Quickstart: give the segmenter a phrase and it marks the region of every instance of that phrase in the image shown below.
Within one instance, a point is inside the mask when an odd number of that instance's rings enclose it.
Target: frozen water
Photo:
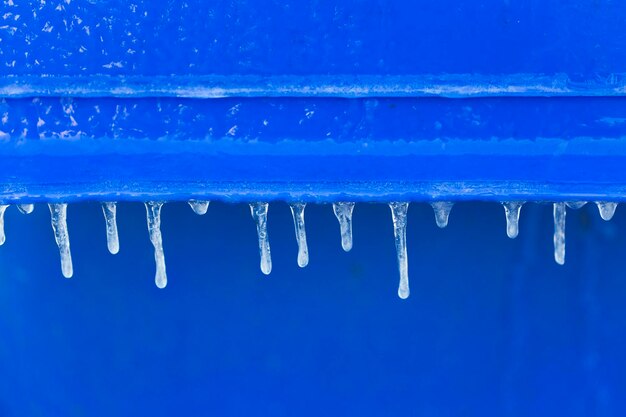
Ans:
[[[567,202],[564,204],[568,205],[566,206],[572,209],[579,209],[588,203],[585,201],[573,201],[571,202]]]
[[[565,262],[565,233],[566,211],[566,203],[559,202],[553,204],[554,230],[553,243],[554,241],[554,257],[556,262],[562,266]]]
[[[4,227],[4,216],[6,209],[10,206],[6,205],[0,205],[0,245],[4,244],[6,239]]]
[[[56,242],[60,252],[62,272],[65,278],[71,278],[73,275],[73,269],[70,246],[69,236],[67,226],[67,203],[54,203],[48,205],[51,213],[51,222]]]
[[[188,203],[194,212],[199,215],[202,215],[206,214],[210,202],[209,201],[205,201],[190,200]]]
[[[521,208],[524,202],[514,201],[512,202],[506,202],[502,203],[504,207],[506,219],[507,227],[507,236],[510,238],[517,238],[519,231],[519,220]]]
[[[389,204],[391,210],[393,223],[395,242],[400,279],[398,290],[398,296],[403,299],[407,299],[410,293],[409,287],[408,268],[408,263],[406,239],[407,214],[409,203],[403,202],[393,202]]]
[[[106,228],[107,244],[108,249],[111,254],[117,254],[119,251],[119,242],[117,225],[116,220],[116,202],[104,202],[102,206],[106,224]]]
[[[162,243],[162,237],[160,228],[161,220],[160,215],[163,202],[146,202],[145,204],[147,215],[147,222],[150,239],[154,247],[154,255],[156,264],[155,283],[158,288],[165,288],[167,281],[166,268]]]
[[[34,210],[34,204],[18,204],[17,206],[19,211],[24,214],[29,214],[33,212]]]
[[[333,204],[333,211],[340,225],[341,241],[343,250],[347,252],[351,250],[353,245],[352,230],[352,216],[355,203],[351,202],[339,202]]]
[[[596,202],[600,215],[603,220],[608,221],[612,219],[616,210],[618,203],[612,202]]]
[[[447,227],[450,212],[454,204],[453,202],[443,201],[438,201],[430,203],[434,211],[436,223],[438,227],[443,228]]]
[[[258,202],[250,204],[251,214],[256,223],[258,237],[258,241],[261,260],[260,261],[260,267],[262,272],[267,275],[270,274],[272,267],[271,254],[267,230],[267,221],[268,203],[262,202]]]
[[[297,261],[299,266],[303,267],[307,266],[309,259],[308,249],[306,237],[305,222],[304,214],[306,205],[305,203],[292,203],[290,206],[294,223],[296,238],[298,246],[298,256]]]

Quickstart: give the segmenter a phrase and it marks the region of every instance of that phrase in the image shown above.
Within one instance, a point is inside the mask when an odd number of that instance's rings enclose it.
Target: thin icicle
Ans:
[[[203,215],[206,214],[210,202],[206,201],[190,200],[188,203],[194,212],[199,215]]]
[[[566,206],[572,209],[579,209],[588,203],[585,201],[570,201],[572,202],[567,202],[564,204],[568,205]]]
[[[102,207],[106,223],[106,227],[107,245],[108,249],[111,254],[117,254],[119,251],[119,242],[117,225],[116,220],[116,202],[102,202]]]
[[[2,245],[5,243],[6,239],[4,227],[4,216],[6,209],[10,206],[6,205],[0,205],[0,245]]]
[[[603,220],[608,221],[612,219],[616,210],[618,203],[612,202],[596,202],[600,215]]]
[[[565,233],[566,211],[566,203],[554,203],[553,206],[554,228],[554,235],[553,239],[554,243],[554,257],[556,262],[562,266],[565,262]]]
[[[352,215],[355,203],[351,202],[339,202],[333,204],[333,211],[340,225],[341,241],[343,250],[347,252],[351,250],[353,245],[352,230]]]
[[[403,299],[405,299],[410,295],[408,272],[408,263],[406,239],[407,214],[409,203],[403,202],[393,202],[388,204],[391,209],[394,231],[395,243],[397,254],[398,265],[400,276],[400,280],[398,290],[398,296]]]
[[[33,212],[34,210],[34,204],[18,204],[17,207],[19,211],[23,214],[29,214]]]
[[[308,248],[307,244],[304,213],[306,205],[305,203],[292,203],[290,206],[294,223],[296,238],[298,246],[298,255],[297,262],[300,267],[304,267],[308,265],[309,259]]]
[[[260,261],[260,267],[262,272],[267,275],[270,274],[272,267],[271,254],[267,230],[267,221],[268,203],[260,202],[250,204],[251,214],[256,223],[258,237],[258,241],[261,260]]]
[[[161,222],[160,213],[164,202],[146,202],[145,205],[147,213],[147,222],[150,239],[154,247],[154,255],[156,263],[155,283],[158,288],[165,288],[167,284],[166,268],[160,226]]]
[[[436,223],[439,228],[445,228],[448,224],[449,215],[454,204],[453,202],[445,201],[438,201],[430,203],[434,211]]]
[[[55,204],[48,204],[51,215],[51,222],[56,242],[60,252],[62,272],[65,278],[71,278],[73,275],[73,269],[70,246],[69,236],[67,226],[67,203],[57,203]]]
[[[519,232],[519,221],[520,213],[522,206],[525,202],[515,201],[510,202],[502,202],[505,212],[507,227],[507,236],[513,239],[517,237]]]

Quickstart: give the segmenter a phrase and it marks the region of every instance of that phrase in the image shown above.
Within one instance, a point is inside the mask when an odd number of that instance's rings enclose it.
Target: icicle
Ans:
[[[34,210],[34,204],[18,204],[17,206],[19,211],[23,214],[29,214],[33,212]]]
[[[162,243],[162,237],[160,227],[161,222],[160,213],[164,202],[147,202],[145,203],[147,214],[147,221],[150,240],[154,247],[154,254],[156,265],[155,283],[158,288],[165,288],[167,281],[166,268]]]
[[[583,206],[587,204],[587,202],[583,201],[575,201],[571,202],[567,202],[564,204],[568,205],[566,206],[572,209],[579,209],[583,207]]]
[[[454,204],[453,202],[443,201],[438,201],[430,203],[434,211],[437,226],[444,229],[447,225],[450,212]]]
[[[395,243],[397,254],[398,266],[400,275],[400,279],[398,291],[398,296],[403,299],[406,299],[410,293],[409,287],[408,268],[407,250],[406,241],[407,214],[409,203],[403,202],[393,202],[388,204],[391,208],[394,231]]]
[[[51,222],[56,242],[60,252],[62,271],[64,278],[71,278],[73,275],[73,270],[69,237],[67,226],[67,203],[57,203],[55,204],[48,204],[51,215]]]
[[[353,245],[352,230],[352,215],[355,203],[351,202],[339,202],[333,204],[333,211],[340,225],[341,241],[343,250],[347,252],[351,250]]]
[[[0,245],[4,245],[6,238],[4,228],[4,214],[6,210],[8,207],[8,205],[0,205]]]
[[[256,223],[257,228],[259,248],[261,260],[260,261],[260,267],[262,272],[267,275],[270,274],[272,267],[270,246],[269,243],[267,231],[267,221],[268,203],[258,202],[250,204],[251,214]]]
[[[304,213],[306,205],[305,203],[292,203],[290,206],[294,223],[295,231],[298,247],[298,255],[297,262],[300,267],[304,267],[308,265],[309,259],[308,249],[306,235]]]
[[[566,210],[566,203],[554,203],[553,206],[554,228],[554,235],[553,239],[554,243],[554,257],[556,262],[562,266],[565,262],[565,232]]]
[[[188,203],[194,212],[199,215],[202,215],[206,214],[210,202],[209,201],[205,201],[190,200]]]
[[[103,202],[102,207],[106,223],[106,227],[107,245],[108,249],[111,254],[117,254],[119,251],[119,244],[118,231],[116,221],[116,202]]]
[[[519,220],[521,208],[524,202],[516,201],[511,202],[502,202],[505,212],[507,227],[507,236],[512,239],[517,237],[519,232]]]
[[[608,221],[612,219],[616,210],[618,203],[612,202],[596,202],[600,215],[603,220]]]

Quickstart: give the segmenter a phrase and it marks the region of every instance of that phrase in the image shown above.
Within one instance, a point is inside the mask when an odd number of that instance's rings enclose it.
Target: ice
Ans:
[[[154,254],[156,265],[155,283],[158,288],[165,288],[167,284],[166,268],[160,227],[161,221],[160,215],[163,202],[146,202],[145,204],[147,215],[147,222],[150,239],[154,247]]]
[[[566,203],[559,202],[553,204],[554,228],[554,235],[553,239],[554,243],[554,257],[556,262],[562,266],[565,262],[565,232],[566,210]]]
[[[190,200],[188,203],[194,212],[199,215],[203,215],[206,214],[210,202],[206,201]]]
[[[409,203],[405,202],[393,202],[389,204],[391,210],[393,223],[395,241],[400,279],[398,290],[398,296],[403,299],[407,299],[410,293],[409,287],[408,266],[406,238],[407,214]]]
[[[71,278],[73,275],[73,269],[70,246],[69,236],[67,226],[67,203],[53,203],[48,204],[51,215],[51,222],[56,242],[60,252],[62,272],[65,278]]]
[[[113,254],[117,254],[119,251],[119,242],[117,225],[116,220],[116,202],[102,202],[102,207],[105,219],[106,225],[107,246],[110,253]]]
[[[353,245],[352,230],[352,216],[355,203],[351,202],[338,202],[333,204],[333,211],[340,225],[341,241],[343,250],[347,252],[351,250]]]
[[[304,214],[306,205],[305,203],[292,203],[290,206],[294,223],[296,238],[298,246],[298,256],[297,261],[299,266],[303,267],[307,266],[309,259],[308,249],[306,237],[305,222]]]
[[[19,211],[24,214],[29,214],[33,212],[34,210],[34,204],[18,204],[17,206]]]
[[[270,274],[272,267],[271,254],[267,230],[267,221],[268,203],[264,202],[250,203],[251,214],[256,223],[258,237],[258,241],[261,260],[260,261],[260,267],[262,272],[267,275]]]
[[[612,202],[596,202],[600,215],[603,220],[608,221],[612,219],[616,210],[618,203]]]
[[[0,205],[0,245],[2,245],[5,243],[6,239],[4,227],[4,216],[6,209],[10,206],[6,205]]]
[[[568,205],[566,206],[572,209],[579,209],[588,203],[585,201],[571,201],[564,204]]]
[[[447,227],[450,212],[454,204],[453,202],[443,201],[438,201],[430,203],[434,211],[436,223],[438,227],[443,228]]]
[[[525,202],[515,201],[510,202],[506,202],[502,203],[504,207],[506,219],[507,227],[507,236],[512,239],[517,237],[519,232],[519,221],[520,213],[522,206]]]

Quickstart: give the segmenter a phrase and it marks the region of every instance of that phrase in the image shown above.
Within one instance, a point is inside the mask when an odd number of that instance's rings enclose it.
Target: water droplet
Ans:
[[[616,210],[618,203],[612,202],[596,202],[600,215],[603,220],[608,221],[612,219]]]
[[[351,202],[339,202],[333,204],[333,211],[339,223],[340,227],[341,241],[343,250],[347,252],[351,250],[353,245],[352,230],[352,216],[355,203]]]
[[[267,221],[268,203],[260,202],[250,204],[251,214],[256,223],[258,237],[258,241],[261,260],[260,261],[260,267],[262,272],[267,275],[270,274],[272,267],[271,254],[267,230]]]
[[[116,202],[103,202],[102,207],[106,223],[106,227],[107,245],[108,249],[111,254],[117,254],[119,251],[119,244],[118,231],[116,221]]]
[[[23,214],[29,214],[33,212],[34,210],[34,204],[18,204],[17,206],[19,211]]]
[[[445,228],[448,224],[449,215],[454,204],[453,202],[443,201],[438,201],[430,203],[434,211],[437,226],[441,228]]]
[[[158,288],[165,288],[167,284],[166,268],[162,243],[162,237],[160,228],[161,220],[160,215],[163,202],[146,202],[145,204],[147,215],[147,222],[150,239],[151,242],[154,247],[154,255],[156,264],[155,283]]]
[[[522,206],[525,202],[516,201],[511,202],[506,202],[502,203],[504,207],[506,219],[507,226],[506,230],[507,232],[507,236],[512,239],[517,237],[519,232],[519,223],[520,213]]]
[[[408,272],[408,263],[406,239],[407,214],[409,203],[403,202],[393,202],[389,204],[391,210],[393,223],[395,242],[400,279],[398,290],[398,296],[403,299],[405,299],[410,295]]]
[[[572,209],[579,209],[583,207],[583,206],[587,204],[587,202],[583,201],[575,201],[571,202],[567,202],[564,204],[568,205],[566,206]]]
[[[6,205],[0,205],[0,245],[2,245],[5,243],[6,239],[4,227],[4,216],[6,209],[10,206]]]
[[[65,278],[71,278],[73,275],[73,269],[70,246],[69,236],[67,226],[67,203],[56,203],[54,204],[48,204],[51,215],[51,222],[56,242],[60,252],[62,272]]]
[[[298,246],[298,256],[297,261],[299,266],[304,267],[308,265],[309,259],[308,249],[306,237],[305,222],[304,213],[306,205],[305,203],[292,203],[290,206],[294,223],[296,238]]]
[[[194,212],[199,215],[202,215],[206,214],[210,202],[209,201],[205,201],[190,200],[188,203]]]
[[[565,262],[565,233],[566,211],[566,203],[554,203],[553,206],[554,228],[554,234],[553,238],[554,246],[554,257],[556,262],[562,266]]]

